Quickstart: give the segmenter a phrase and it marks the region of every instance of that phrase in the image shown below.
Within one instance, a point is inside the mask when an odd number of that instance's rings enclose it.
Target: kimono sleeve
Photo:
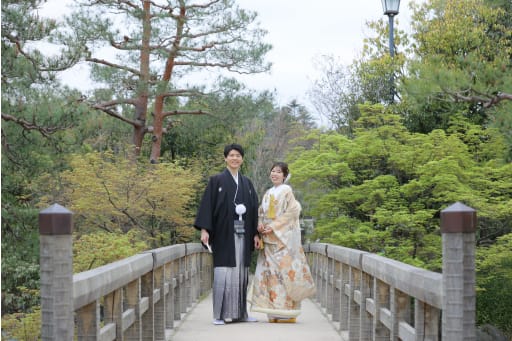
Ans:
[[[199,230],[204,229],[211,233],[213,230],[213,211],[214,211],[216,191],[214,190],[215,186],[215,182],[214,177],[210,178],[201,200],[194,224],[194,227]]]

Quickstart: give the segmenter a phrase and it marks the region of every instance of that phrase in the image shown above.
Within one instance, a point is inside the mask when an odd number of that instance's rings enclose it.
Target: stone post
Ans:
[[[458,341],[476,341],[475,321],[476,307],[476,295],[475,288],[476,282],[475,259],[475,234],[477,222],[477,216],[475,210],[458,202],[441,211],[441,224],[443,255],[442,277],[443,293],[442,334],[443,340]]]
[[[57,204],[55,204],[39,212],[40,250],[40,283],[41,305],[41,339],[49,341],[55,340],[72,341],[74,329],[73,286],[72,253],[72,212]]]

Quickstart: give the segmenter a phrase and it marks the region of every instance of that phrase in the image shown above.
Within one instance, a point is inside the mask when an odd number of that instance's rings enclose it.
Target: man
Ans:
[[[213,324],[222,326],[227,321],[237,321],[254,322],[257,320],[247,315],[247,292],[249,268],[251,260],[251,254],[255,247],[259,247],[260,239],[257,231],[258,209],[258,199],[257,194],[251,181],[239,172],[241,166],[243,162],[244,152],[242,146],[235,144],[225,146],[224,153],[226,169],[222,172],[211,177],[203,195],[194,225],[195,228],[201,231],[201,242],[212,250],[214,265],[213,301]]]

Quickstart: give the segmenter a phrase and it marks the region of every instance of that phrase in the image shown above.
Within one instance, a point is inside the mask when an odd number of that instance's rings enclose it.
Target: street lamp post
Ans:
[[[399,12],[400,0],[381,0],[383,8],[384,14],[388,16],[389,20],[389,45],[390,55],[392,59],[395,55],[394,46],[394,18]],[[395,94],[394,87],[394,78],[392,72],[390,80],[390,103],[393,103]]]

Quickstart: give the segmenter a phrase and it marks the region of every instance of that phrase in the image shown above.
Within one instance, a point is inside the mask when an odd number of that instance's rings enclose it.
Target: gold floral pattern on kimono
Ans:
[[[259,222],[272,227],[272,232],[261,236],[264,242],[264,249],[259,252],[254,279],[249,296],[252,305],[252,310],[277,316],[294,317],[300,313],[300,302],[305,298],[315,294],[316,289],[301,242],[301,234],[299,220],[301,205],[295,198],[290,186],[283,184],[266,191],[259,209]],[[275,218],[269,218],[269,211],[272,217],[275,212]]]

